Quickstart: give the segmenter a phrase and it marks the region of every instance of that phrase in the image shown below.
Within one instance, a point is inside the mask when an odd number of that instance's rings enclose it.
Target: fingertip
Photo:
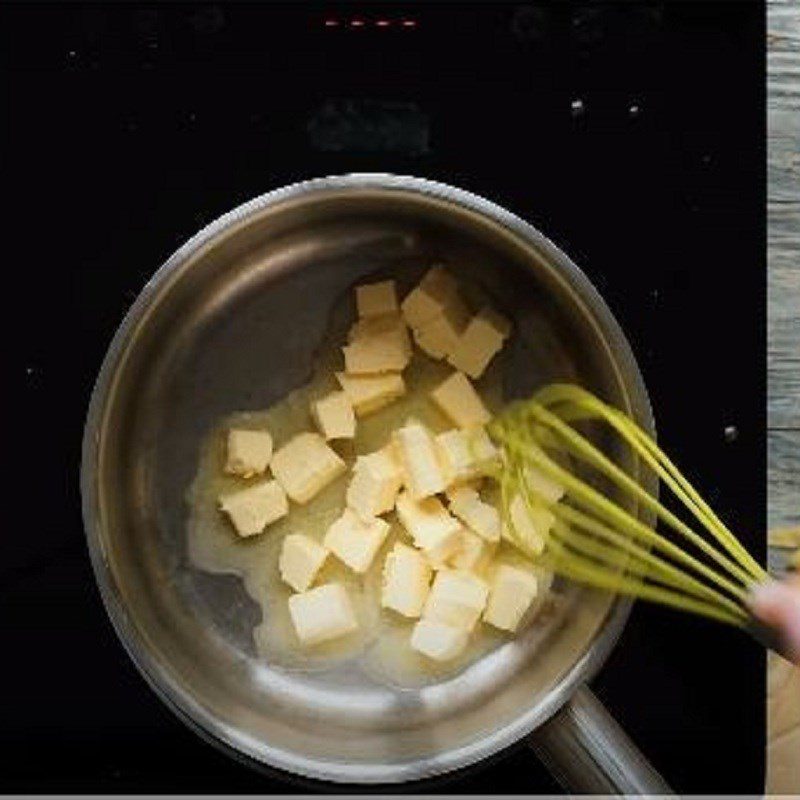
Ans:
[[[751,609],[758,617],[768,612],[781,602],[782,588],[778,581],[770,580],[770,581],[756,585],[751,588],[747,602]]]
[[[800,591],[800,587],[792,583],[783,583],[773,580],[752,588],[747,602],[755,617],[779,631],[785,646],[784,652],[796,663],[800,663]]]

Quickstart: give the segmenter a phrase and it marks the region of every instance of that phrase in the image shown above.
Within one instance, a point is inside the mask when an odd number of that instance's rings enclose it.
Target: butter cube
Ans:
[[[459,302],[457,284],[454,278],[443,267],[437,266],[429,270],[416,288],[411,291],[402,302],[401,309],[404,318],[409,326],[413,329],[421,328],[425,323],[441,315],[448,306]]]
[[[427,323],[423,327],[413,330],[414,339],[418,347],[430,357],[436,360],[440,360],[447,356],[453,349],[458,340],[459,333],[450,324],[444,316],[439,316]]]
[[[483,484],[481,479],[477,478],[466,482],[454,484],[448,487],[444,494],[449,504],[454,498],[458,498],[464,489],[470,490],[479,494]]]
[[[529,572],[506,564],[499,564],[491,582],[487,606],[483,615],[484,621],[500,629],[515,632],[522,618],[537,595],[538,587],[536,577]]]
[[[323,565],[328,555],[328,550],[311,538],[303,534],[289,534],[284,539],[280,553],[278,565],[281,579],[297,592],[304,592],[310,587]]]
[[[370,375],[362,375],[356,376],[343,373],[336,373],[336,378],[349,399],[357,416],[364,416],[382,408],[405,394],[406,390],[402,376],[398,374]]]
[[[501,523],[500,514],[494,506],[483,501],[474,489],[465,486],[456,488],[449,493],[449,510],[468,527],[486,541],[493,542],[500,540],[501,530]]]
[[[516,494],[509,504],[509,510],[510,522],[513,530],[508,530],[508,526],[504,522],[504,536],[513,540],[517,538],[528,547],[534,555],[540,555],[544,550],[547,536],[555,521],[555,517],[546,507],[535,504],[528,505],[525,500],[520,494]]]
[[[462,528],[459,537],[459,544],[457,549],[453,555],[447,560],[447,565],[454,569],[468,571],[475,571],[479,566],[485,554],[487,549],[485,541],[479,536],[466,528]]]
[[[329,583],[302,593],[292,595],[288,600],[289,611],[296,632],[302,644],[312,645],[344,636],[357,630],[358,624],[350,600],[344,587],[338,583]]]
[[[453,429],[437,435],[436,441],[440,462],[444,469],[448,486],[474,480],[482,476],[485,470],[498,456],[498,452],[483,427],[468,429]]]
[[[505,317],[497,312],[489,306],[484,306],[477,315],[484,322],[493,329],[505,340],[510,337],[512,330],[512,323]]]
[[[461,526],[457,519],[451,516],[436,496],[416,501],[406,490],[397,497],[396,510],[400,522],[412,537],[416,546],[423,550],[432,564],[442,563],[458,548]]]
[[[409,353],[411,352],[409,336],[405,321],[398,312],[375,317],[360,318],[351,326],[348,332],[348,342],[351,343],[359,339],[371,338],[386,333],[393,332],[403,340]]]
[[[441,570],[436,576],[423,609],[423,617],[469,631],[474,627],[485,607],[489,590],[487,583],[472,573],[461,570]]]
[[[458,342],[448,357],[449,364],[475,379],[481,376],[494,356],[502,349],[503,343],[510,333],[510,323],[491,309],[485,308],[472,318],[461,335]]]
[[[311,414],[318,428],[326,440],[355,438],[356,424],[354,410],[344,390],[331,393],[311,403]]]
[[[365,522],[354,512],[347,507],[342,514],[328,529],[323,542],[325,547],[357,573],[363,573],[367,571],[390,529],[389,523],[377,517]]]
[[[358,458],[354,467],[353,476],[347,489],[346,500],[348,506],[355,511],[365,520],[390,511],[394,508],[397,497],[403,483],[403,474],[401,466],[394,454],[394,447],[388,446],[381,450]]]
[[[355,291],[358,315],[363,318],[376,317],[398,311],[398,304],[396,292],[395,281],[391,280],[356,286]]]
[[[387,555],[384,566],[381,602],[383,607],[393,610],[408,618],[419,618],[428,594],[432,571],[425,557],[416,550],[398,541]]]
[[[271,435],[267,430],[230,429],[227,439],[227,459],[224,469],[226,473],[248,478],[265,472],[273,452],[273,444]]]
[[[274,453],[270,467],[275,477],[293,501],[303,504],[307,502],[346,470],[345,462],[331,449],[318,433],[305,432],[297,435]]]
[[[451,660],[460,654],[464,649],[468,641],[468,631],[430,619],[421,619],[415,625],[412,632],[410,643],[412,648],[431,659],[438,661],[446,661]]]
[[[563,486],[540,470],[530,465],[526,465],[523,472],[525,480],[529,488],[546,504],[551,505],[559,501],[565,495],[565,489]]]
[[[480,475],[470,451],[469,443],[467,438],[466,431],[459,429],[453,429],[436,435],[436,443],[440,461],[444,469],[448,487],[463,482],[473,480]]]
[[[443,491],[447,485],[447,480],[439,458],[434,438],[425,426],[417,422],[411,422],[394,432],[393,441],[405,478],[406,486],[413,497],[420,500]]]
[[[279,483],[274,480],[265,480],[251,486],[220,496],[219,503],[221,510],[226,513],[240,536],[251,536],[263,532],[266,526],[288,514],[288,503],[286,495]]]
[[[414,329],[414,337],[417,344],[426,354],[435,359],[439,360],[453,352],[469,319],[469,310],[458,297],[454,297],[443,309],[441,313]]]
[[[434,402],[448,417],[455,424],[461,428],[469,428],[485,425],[491,419],[491,415],[478,394],[466,376],[460,372],[455,372],[430,393]]]
[[[494,462],[499,460],[499,451],[489,436],[485,428],[478,426],[467,430],[466,432],[470,450],[477,464],[485,467]]]
[[[370,336],[360,335],[342,349],[344,356],[346,372],[351,375],[359,375],[402,371],[407,365],[411,356],[406,329],[397,327]]]

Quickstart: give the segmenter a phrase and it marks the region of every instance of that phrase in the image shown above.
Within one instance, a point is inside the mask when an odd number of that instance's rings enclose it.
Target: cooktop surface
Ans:
[[[292,791],[326,787],[247,769],[200,739],[173,716],[138,675],[109,626],[93,582],[82,531],[78,486],[79,449],[86,406],[103,354],[127,307],[155,268],[196,229],[248,198],[295,180],[358,170],[412,174],[453,183],[502,204],[539,227],[582,267],[604,296],[629,337],[649,388],[662,442],[759,559],[765,555],[765,192],[764,15],[761,3],[655,4],[325,4],[81,5],[5,4],[0,12],[3,107],[1,156],[7,197],[12,203],[5,268],[14,288],[7,301],[7,371],[11,399],[7,456],[17,477],[7,510],[0,580],[4,625],[2,748],[5,763],[0,789],[22,791]],[[760,792],[764,773],[764,655],[742,635],[723,627],[637,603],[629,624],[593,688],[669,783],[680,792]],[[423,785],[425,791],[517,793],[558,790],[527,749],[518,747],[475,769]]]

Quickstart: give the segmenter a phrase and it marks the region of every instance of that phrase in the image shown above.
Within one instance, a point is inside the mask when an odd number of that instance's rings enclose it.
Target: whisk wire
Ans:
[[[739,579],[744,586],[750,585],[754,579],[740,565],[732,561],[662,505],[648,492],[604,455],[582,435],[564,423],[554,414],[538,404],[531,404],[528,413],[550,426],[571,446],[571,450],[600,471],[621,488],[626,490],[636,497],[642,504],[721,566]],[[643,454],[649,465],[661,476],[662,472],[654,462],[650,453]],[[598,494],[607,504],[607,499]]]
[[[688,597],[684,594],[655,585],[631,579],[622,574],[605,573],[594,570],[563,557],[559,571],[561,575],[614,592],[619,592],[649,600],[681,610],[688,611],[716,620],[740,627],[745,624],[741,618],[712,604]],[[553,541],[552,545],[555,555],[564,555],[564,548],[560,543]]]
[[[643,432],[629,420],[618,412],[613,415],[619,424],[626,426],[634,440],[637,451],[651,463],[646,453],[650,453],[659,463],[658,474],[684,503],[728,551],[732,555],[740,559],[744,567],[748,569],[753,579],[760,581],[766,579],[766,571],[761,567],[727,527],[717,516],[663,451]]]
[[[583,544],[594,557],[612,564],[608,557],[609,549],[601,542],[611,542],[616,548],[631,555],[639,564],[638,570],[641,577],[652,579],[673,587],[692,593],[697,597],[715,601],[729,608],[733,613],[741,614],[741,609],[734,601],[690,575],[685,573],[669,562],[635,542],[580,512],[567,506],[563,506],[554,512],[558,517],[571,522],[571,530],[567,538],[571,541],[576,539],[576,535],[581,538]],[[556,523],[552,531],[556,536],[563,531],[563,524]],[[578,526],[595,535],[594,539],[581,535]]]
[[[580,387],[557,383],[539,391],[531,400],[516,404],[491,423],[490,431],[500,446],[502,459],[494,474],[499,481],[504,520],[503,535],[529,555],[543,559],[558,574],[611,591],[633,595],[746,628],[753,622],[745,600],[752,585],[768,575],[648,434],[620,411],[611,407]],[[661,481],[703,527],[696,529],[679,518],[640,483],[602,452],[573,425],[588,421],[607,424],[617,434],[643,466]],[[603,491],[572,473],[574,465],[580,462],[634,503],[636,509],[647,511],[671,533],[698,549],[696,554],[661,533]],[[531,516],[531,528],[525,525],[519,530],[511,510],[520,495]],[[547,479],[559,484],[566,493],[562,502],[554,502],[543,480]],[[547,507],[553,517],[542,517],[542,507]]]
[[[555,403],[564,403],[582,412],[580,418],[587,419],[601,416],[626,440],[669,487],[683,503],[729,553],[740,561],[749,574],[748,584],[754,580],[763,581],[766,577],[766,572],[755,560],[719,518],[653,439],[625,414],[607,405],[582,388],[566,384],[554,384],[541,390],[534,396],[534,400],[546,406]],[[579,417],[573,410],[570,416],[574,419]]]
[[[747,595],[744,590],[697,559],[608,499],[595,489],[579,480],[554,462],[541,450],[534,450],[520,445],[513,433],[505,432],[503,436],[507,445],[513,451],[532,461],[552,478],[564,485],[571,499],[578,502],[582,502],[611,524],[620,528],[631,537],[656,545],[676,559],[691,567],[717,585],[735,596],[743,599]],[[560,513],[564,510],[554,508],[555,513]],[[525,486],[525,481],[519,481],[520,485]]]

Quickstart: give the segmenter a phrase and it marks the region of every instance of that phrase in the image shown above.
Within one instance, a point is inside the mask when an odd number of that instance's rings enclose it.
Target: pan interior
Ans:
[[[110,595],[123,611],[116,623],[136,659],[165,695],[216,737],[259,760],[313,776],[352,781],[409,779],[470,763],[534,727],[597,638],[613,604],[609,596],[568,586],[564,592],[568,619],[534,627],[449,680],[412,690],[388,687],[347,666],[312,672],[273,667],[256,656],[251,635],[260,613],[235,576],[211,575],[193,568],[187,554],[187,491],[194,477],[200,445],[209,430],[233,412],[267,408],[309,378],[314,355],[327,332],[331,309],[358,279],[377,272],[395,275],[408,286],[431,261],[444,261],[455,274],[487,291],[501,310],[513,318],[517,340],[504,364],[505,396],[522,396],[551,379],[575,381],[626,408],[630,402],[600,322],[551,261],[553,256],[470,209],[429,196],[372,189],[312,193],[269,205],[244,217],[154,281],[131,320],[103,406],[97,445],[96,520],[90,534],[98,536]]]

